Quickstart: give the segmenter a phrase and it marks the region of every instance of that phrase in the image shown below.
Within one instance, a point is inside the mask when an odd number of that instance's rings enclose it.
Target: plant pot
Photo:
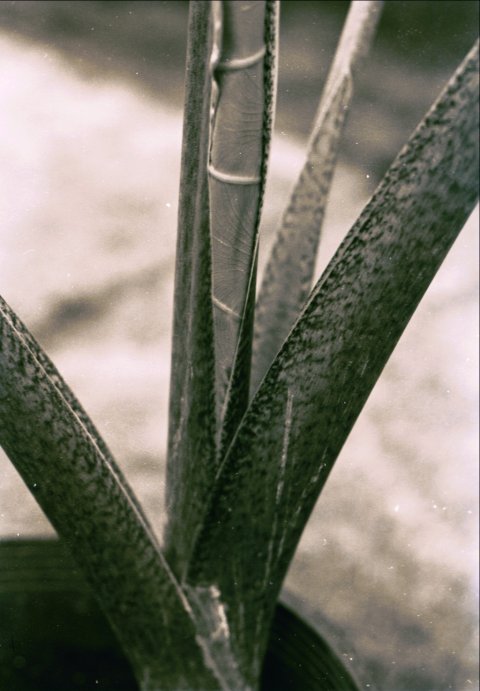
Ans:
[[[68,691],[101,689],[105,691],[139,691],[132,672],[106,620],[87,585],[61,541],[55,539],[0,541],[0,688],[12,691]],[[261,691],[305,691],[323,689],[330,691],[350,691],[358,688],[339,659],[321,637],[295,614],[280,603],[276,611],[263,671]]]

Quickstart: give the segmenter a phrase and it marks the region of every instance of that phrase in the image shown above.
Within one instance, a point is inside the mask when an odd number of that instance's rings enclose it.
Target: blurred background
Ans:
[[[0,1],[0,172],[2,220],[0,231],[0,292],[41,342],[89,412],[121,464],[160,535],[164,519],[164,476],[176,217],[181,139],[181,115],[188,6],[186,2],[23,2]],[[284,597],[326,633],[364,688],[398,691],[477,690],[478,601],[478,392],[477,239],[478,215],[473,214],[408,327],[351,434],[307,527],[286,583]],[[321,271],[403,143],[475,40],[478,23],[478,2],[387,1],[375,44],[358,83],[331,195],[318,266]],[[278,109],[262,231],[262,265],[286,197],[302,161],[305,143],[348,5],[345,1],[282,2]],[[53,531],[9,462],[0,455],[0,537],[47,534]]]

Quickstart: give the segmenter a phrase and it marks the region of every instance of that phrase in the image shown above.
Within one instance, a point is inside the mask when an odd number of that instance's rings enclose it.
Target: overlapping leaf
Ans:
[[[193,531],[203,510],[216,470],[215,433],[214,351],[211,288],[211,251],[207,170],[209,150],[211,75],[210,65],[213,43],[210,2],[194,1],[190,5],[189,36],[186,75],[186,87],[176,264],[172,362],[170,388],[169,433],[167,475],[167,499],[168,521],[165,536],[165,546],[169,559],[177,572],[181,573],[188,558]]]
[[[0,306],[0,442],[49,519],[69,548],[93,587],[94,591],[129,659],[144,690],[168,686],[173,688],[186,687],[195,679],[206,688],[220,688],[219,682],[205,664],[202,644],[208,649],[208,643],[198,638],[192,609],[165,561],[151,532],[130,491],[101,440],[65,383],[26,329],[2,300]]]
[[[318,109],[308,147],[308,154],[282,219],[265,272],[256,307],[251,389],[253,394],[299,314],[310,292],[319,239],[341,138],[346,122],[353,93],[355,79],[373,39],[383,3],[376,0],[353,0]]]
[[[214,72],[217,93],[212,132],[210,171],[213,277],[212,281],[215,331],[216,385],[220,451],[227,445],[248,404],[259,221],[264,192],[274,107],[276,68],[275,60],[278,28],[278,3],[273,0],[252,3],[231,0],[221,3],[223,10],[223,33],[219,61]]]
[[[336,458],[377,379],[417,305],[476,202],[478,191],[478,43],[466,58],[400,154],[315,287],[306,306],[258,390],[240,426],[219,473],[210,505],[197,537],[189,574],[190,582],[198,587],[213,583],[228,615],[230,637],[245,677],[255,685],[266,644],[268,626],[283,578],[304,526]]]
[[[165,535],[167,553],[177,573],[182,574],[188,562],[193,535],[201,517],[218,468],[218,444],[239,422],[247,405],[253,318],[257,233],[264,187],[274,99],[274,58],[277,14],[275,1],[255,2],[192,3],[189,36],[184,134],[177,255],[167,488],[168,523]]]

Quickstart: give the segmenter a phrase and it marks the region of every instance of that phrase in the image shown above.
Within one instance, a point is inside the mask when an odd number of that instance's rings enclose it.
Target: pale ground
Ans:
[[[0,181],[1,187],[0,292],[43,344],[104,435],[159,531],[163,523],[164,463],[169,373],[173,264],[181,132],[180,114],[118,82],[83,80],[54,54],[16,42],[4,35],[0,37]],[[362,680],[362,688],[434,691],[478,688],[475,653],[478,582],[477,425],[477,216],[465,228],[409,326],[349,438],[307,528],[287,580],[287,598],[329,632]],[[5,456],[0,457],[0,536],[48,534],[52,530]],[[324,262],[371,192],[369,181],[342,165],[336,177],[320,260]],[[266,244],[302,155],[299,144],[278,132],[272,156],[272,175],[265,212]]]

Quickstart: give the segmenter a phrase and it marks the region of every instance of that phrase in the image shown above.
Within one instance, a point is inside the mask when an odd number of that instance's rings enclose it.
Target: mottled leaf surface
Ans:
[[[351,6],[316,116],[308,147],[307,157],[293,190],[281,222],[263,278],[255,315],[251,392],[254,393],[302,309],[310,292],[315,264],[317,249],[341,137],[345,126],[353,93],[355,78],[371,45],[383,3],[376,1],[355,0]]]
[[[211,281],[211,251],[207,170],[209,150],[211,67],[213,41],[210,2],[191,2],[186,75],[186,90],[176,262],[172,362],[170,389],[169,432],[167,474],[167,505],[168,521],[165,533],[165,549],[173,567],[180,575],[188,560],[193,532],[204,509],[206,499],[216,472],[215,434],[214,351]]]
[[[220,471],[210,505],[196,541],[189,577],[192,584],[214,584],[227,613],[231,639],[247,679],[255,684],[266,644],[268,626],[281,585],[305,524],[335,460],[367,398],[418,303],[473,208],[478,196],[478,44],[470,53],[401,152],[317,284],[305,308],[264,379],[241,424]]]
[[[153,537],[153,532],[146,516],[136,497],[125,479],[123,474],[104,440],[99,433],[94,424],[75,395],[65,382],[55,366],[43,349],[41,348],[10,307],[1,299],[1,314],[10,321],[17,331],[21,334],[26,346],[34,353],[36,358],[50,380],[57,388],[85,429],[99,449],[119,483],[121,484],[149,533]]]
[[[205,665],[203,653],[208,650],[208,643],[197,639],[193,613],[187,599],[173,576],[123,479],[91,432],[91,423],[85,424],[85,413],[79,411],[72,394],[57,372],[43,366],[46,358],[30,334],[2,300],[0,304],[0,442],[30,490],[86,575],[128,658],[143,689],[186,688],[194,678],[205,688],[219,688],[218,682]]]

